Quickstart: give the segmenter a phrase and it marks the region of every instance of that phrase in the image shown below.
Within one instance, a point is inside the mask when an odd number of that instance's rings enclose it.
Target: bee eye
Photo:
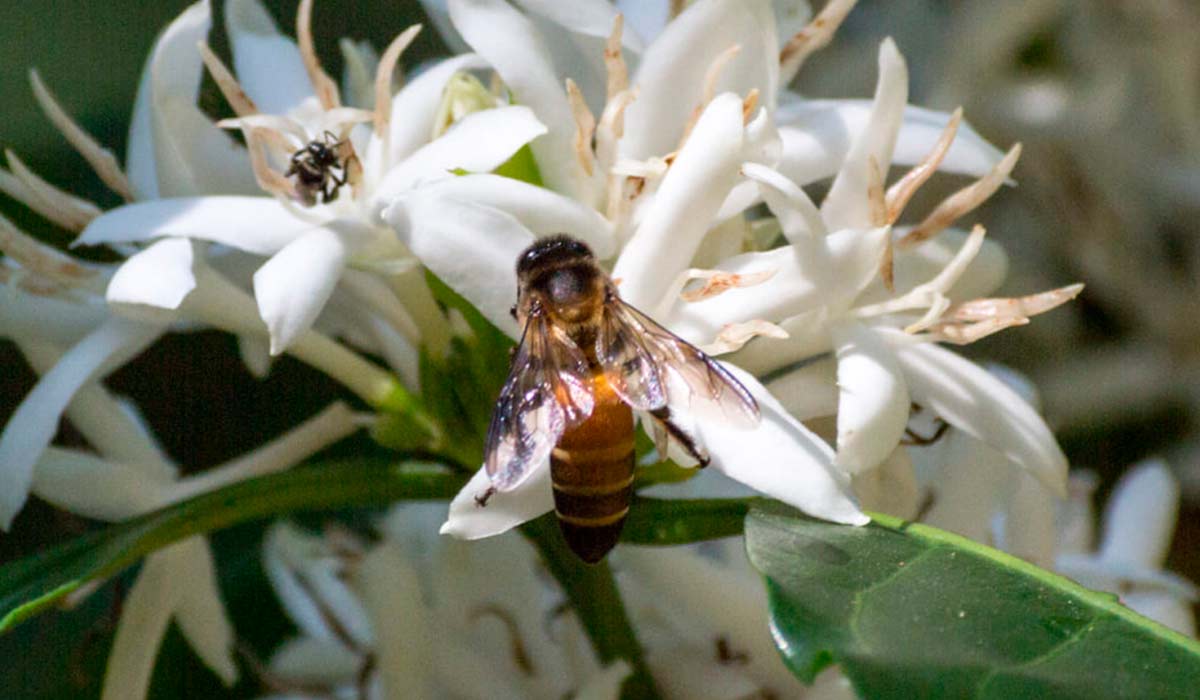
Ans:
[[[510,307],[510,314],[515,320],[517,317],[517,306],[518,305],[514,304]]]

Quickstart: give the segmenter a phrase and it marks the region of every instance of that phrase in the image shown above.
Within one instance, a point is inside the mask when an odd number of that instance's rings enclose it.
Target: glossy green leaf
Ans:
[[[740,535],[743,530],[745,517],[755,499],[662,499],[637,497],[632,505],[622,532],[621,540],[628,543],[650,545],[676,545]]]
[[[306,510],[325,510],[349,507],[382,506],[399,499],[443,499],[451,497],[464,485],[463,477],[423,464],[384,464],[355,461],[298,469],[242,482],[92,533],[65,544],[0,568],[0,632],[56,603],[88,581],[106,578],[139,560],[147,554],[186,537],[228,527],[241,522]]]
[[[755,504],[746,522],[747,549],[753,564],[765,577],[771,606],[773,635],[787,665],[806,682],[829,664],[838,663],[862,696],[874,698],[951,697],[955,698],[1194,697],[1200,687],[1200,644],[1134,613],[1110,595],[1094,592],[1014,557],[938,529],[878,515],[868,527],[856,528],[808,519],[778,504]]]

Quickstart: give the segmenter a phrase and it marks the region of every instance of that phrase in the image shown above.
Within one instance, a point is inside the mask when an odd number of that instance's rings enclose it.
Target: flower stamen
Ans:
[[[783,47],[780,52],[781,82],[786,84],[794,77],[808,56],[829,44],[833,36],[858,0],[830,0],[811,22],[793,36]]]
[[[17,198],[46,219],[70,231],[80,232],[94,219],[103,212],[93,203],[75,196],[56,187],[43,179],[26,166],[11,150],[6,150],[5,154],[14,177],[21,184],[18,192],[27,196]]]
[[[74,121],[60,105],[42,82],[36,69],[30,69],[30,80],[34,97],[47,117],[74,148],[89,164],[101,180],[112,191],[127,201],[133,201],[134,197],[131,185],[126,175],[119,165],[114,154],[101,146]]]
[[[253,101],[244,90],[228,68],[211,49],[206,42],[200,41],[198,47],[203,62],[225,99],[238,117],[244,117],[257,114],[259,110]]]
[[[1018,142],[992,170],[974,183],[963,188],[948,197],[932,211],[924,220],[905,235],[898,243],[902,248],[910,248],[932,237],[977,207],[994,194],[1009,176],[1020,157],[1022,146]]]
[[[297,42],[303,62],[318,99],[325,110],[331,110],[341,106],[337,84],[324,71],[316,54],[311,27],[311,20],[313,0],[301,0],[298,10],[296,26]]]
[[[745,322],[729,324],[723,326],[714,342],[700,347],[703,351],[711,355],[722,354],[738,350],[753,338],[761,336],[779,339],[786,339],[790,335],[781,327],[762,318]]]
[[[596,125],[595,119],[587,105],[582,93],[573,80],[566,78],[566,89],[576,126],[575,139],[575,151],[580,166],[589,177],[594,174],[594,155],[592,141]]]
[[[69,287],[97,287],[91,283],[101,275],[102,268],[79,260],[39,241],[20,229],[7,218],[0,216],[0,251],[21,265],[24,270]],[[102,284],[96,290],[102,289]]]
[[[391,117],[391,94],[395,69],[402,54],[422,29],[422,25],[417,24],[410,27],[396,37],[385,50],[378,64],[374,85],[375,98],[374,113],[374,129],[377,136],[387,139],[389,135],[387,127]],[[385,141],[385,146],[391,145]]]
[[[887,189],[886,200],[887,223],[895,223],[911,198],[918,190],[940,166],[955,137],[964,111],[960,107],[955,110],[931,152],[919,163]]]
[[[697,279],[705,280],[704,284],[695,289],[680,293],[680,298],[688,302],[695,302],[714,297],[732,289],[750,287],[763,283],[772,278],[779,271],[775,269],[770,269],[752,273],[743,274],[733,273],[717,270],[709,270],[689,269],[684,274],[686,281]]]

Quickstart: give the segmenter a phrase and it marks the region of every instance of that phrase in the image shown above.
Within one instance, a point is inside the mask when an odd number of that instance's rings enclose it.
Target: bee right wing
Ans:
[[[606,302],[597,342],[597,355],[614,390],[631,407],[653,413],[665,408],[670,398],[667,372],[674,372],[687,388],[691,400],[717,407],[730,422],[743,427],[753,427],[760,419],[759,407],[749,391],[721,364],[696,347],[666,329],[618,297]]]
[[[581,422],[591,414],[594,403],[591,385],[591,373],[585,355],[564,332],[552,325],[541,314],[531,314],[527,321],[522,340],[513,359],[510,374],[499,395],[486,438],[485,467],[494,487],[500,491],[511,490],[524,481],[534,467],[545,461],[565,429]]]

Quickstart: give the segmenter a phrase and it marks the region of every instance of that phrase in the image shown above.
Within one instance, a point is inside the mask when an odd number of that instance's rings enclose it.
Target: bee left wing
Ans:
[[[761,418],[757,402],[745,387],[718,362],[696,347],[674,334],[614,295],[605,305],[597,341],[596,351],[610,384],[622,399],[635,409],[655,412],[666,407],[669,397],[667,371],[673,371],[688,386],[693,401],[697,399],[720,407],[725,417],[735,424],[747,427],[755,426]]]
[[[531,473],[531,469],[545,460],[566,428],[579,423],[590,415],[594,404],[589,366],[583,353],[559,328],[550,325],[542,315],[530,315],[521,342],[512,362],[512,368],[498,398],[486,438],[485,467],[496,490],[505,491],[515,488]]]

